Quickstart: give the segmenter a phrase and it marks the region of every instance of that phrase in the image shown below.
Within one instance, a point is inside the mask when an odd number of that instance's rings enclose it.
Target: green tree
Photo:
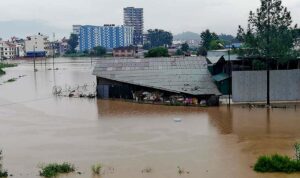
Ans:
[[[149,41],[150,45],[151,48],[163,46],[171,46],[173,41],[173,37],[172,33],[163,30],[157,29],[153,29],[155,30],[149,29],[151,30],[148,30],[147,40]]]
[[[143,46],[144,51],[145,50],[147,50],[151,49],[151,44],[148,42],[146,42]]]
[[[293,48],[298,38],[295,34],[295,31],[298,25],[292,26],[292,20],[291,15],[287,8],[283,6],[281,0],[261,0],[261,6],[254,12],[250,11],[247,30],[244,30],[240,25],[237,36],[244,41],[246,50],[245,48],[240,55],[248,57],[265,59],[266,63],[267,75],[267,105],[270,105],[270,62],[276,59],[277,63],[287,63],[287,69],[289,66],[289,61],[296,58]]]
[[[181,49],[177,49],[175,55],[180,56],[184,55],[184,53]]]
[[[88,55],[90,53],[89,50],[87,50],[87,49],[83,51],[83,54]]]
[[[104,56],[105,55],[107,51],[105,50],[107,49],[101,46],[96,46],[98,47],[94,47],[90,52],[90,55],[93,56],[99,56],[97,57]]]
[[[223,41],[225,45],[229,45],[236,42],[239,42],[234,36],[225,34],[222,34],[218,35],[218,38]]]
[[[238,31],[237,38],[245,43],[245,49],[240,55],[246,56],[257,57],[276,60],[280,63],[287,63],[290,59],[295,58],[293,50],[293,45],[297,42],[297,38],[296,31],[297,25],[292,26],[292,20],[291,15],[287,8],[283,6],[281,0],[261,0],[261,6],[254,12],[250,11],[248,23],[248,27],[245,31],[240,25]]]
[[[203,47],[199,47],[197,51],[197,56],[207,56],[207,50]]]
[[[210,45],[212,41],[216,40],[220,40],[219,39],[217,34],[213,32],[214,33],[209,32],[211,31],[207,29],[208,30],[203,31],[200,36],[201,38],[201,46],[205,48],[207,50],[211,49],[210,48]]]
[[[69,49],[68,53],[76,53],[76,50],[75,50],[78,45],[78,35],[74,34],[71,34],[69,40],[68,41]]]
[[[146,58],[153,57],[169,57],[168,50],[167,48],[163,47],[155,47],[157,48],[153,48],[148,51],[145,55]]]
[[[209,45],[209,49],[211,50],[215,50],[224,49],[225,44],[224,41],[220,40],[212,40]]]
[[[185,43],[181,45],[181,50],[184,52],[188,52],[189,50],[189,45],[186,43]]]

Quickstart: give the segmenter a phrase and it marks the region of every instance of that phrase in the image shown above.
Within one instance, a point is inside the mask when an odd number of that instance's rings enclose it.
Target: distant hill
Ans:
[[[175,39],[173,40],[200,40],[200,34],[199,34],[192,32],[184,32],[176,35],[175,34],[173,38]]]

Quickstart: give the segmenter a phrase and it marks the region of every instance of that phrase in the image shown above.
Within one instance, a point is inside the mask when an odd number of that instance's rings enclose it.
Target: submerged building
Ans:
[[[211,100],[212,105],[217,105],[220,93],[217,87],[213,81],[212,77],[207,68],[207,63],[204,57],[186,57],[182,58],[155,58],[133,59],[124,59],[100,60],[92,73],[97,76],[97,91],[98,97],[106,99],[111,98],[117,98],[139,100],[147,98],[152,101],[158,100],[171,103],[174,98],[180,101],[196,102],[197,104],[204,100],[207,101]]]
[[[29,57],[46,57],[47,55],[47,51],[48,53],[50,49],[51,51],[51,46],[49,46],[50,42],[49,44],[48,36],[46,36],[40,33],[37,34],[39,35],[28,36],[25,40],[25,46],[26,56]]]
[[[79,50],[83,52],[83,51],[90,50],[95,47],[100,46],[105,47],[103,48],[111,49],[119,47],[124,47],[129,46],[133,44],[133,32],[134,28],[133,27],[123,26],[116,26],[112,24],[111,25],[97,26],[86,25],[80,27],[79,44]]]

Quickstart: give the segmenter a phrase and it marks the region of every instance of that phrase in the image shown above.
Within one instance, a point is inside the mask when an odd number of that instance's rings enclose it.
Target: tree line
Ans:
[[[219,35],[207,29],[200,34],[201,41],[197,50],[197,55],[206,56],[208,50],[214,50],[223,49],[227,46],[233,43],[239,42],[244,45],[236,51],[240,57],[251,59],[264,59],[268,58],[272,61],[276,62],[277,66],[284,64],[288,65],[289,62],[297,59],[299,52],[295,50],[295,46],[300,46],[300,29],[293,22],[290,11],[282,5],[282,0],[261,0],[261,6],[254,12],[250,10],[247,28],[243,28],[242,26],[238,26],[236,38],[231,35],[221,34]],[[161,29],[151,29],[147,31],[147,36],[146,41],[143,46],[143,49],[150,51],[145,56],[147,57],[168,56],[168,47],[172,46],[173,38],[172,33]],[[68,42],[70,48],[69,49],[68,53],[75,53],[78,45],[78,35],[72,34]],[[101,56],[106,54],[106,49],[100,47],[96,47],[88,52],[90,55]],[[188,53],[191,50],[186,42],[176,51],[176,55],[183,55]],[[264,62],[259,63],[258,61],[253,61],[263,68]]]

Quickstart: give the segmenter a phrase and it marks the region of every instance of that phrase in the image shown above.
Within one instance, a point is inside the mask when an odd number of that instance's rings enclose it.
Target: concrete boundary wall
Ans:
[[[267,71],[234,71],[232,74],[232,94],[233,92],[232,98],[234,102],[257,102],[266,101],[267,95]],[[270,97],[271,101],[295,101],[300,100],[300,70],[275,70],[270,72]]]

